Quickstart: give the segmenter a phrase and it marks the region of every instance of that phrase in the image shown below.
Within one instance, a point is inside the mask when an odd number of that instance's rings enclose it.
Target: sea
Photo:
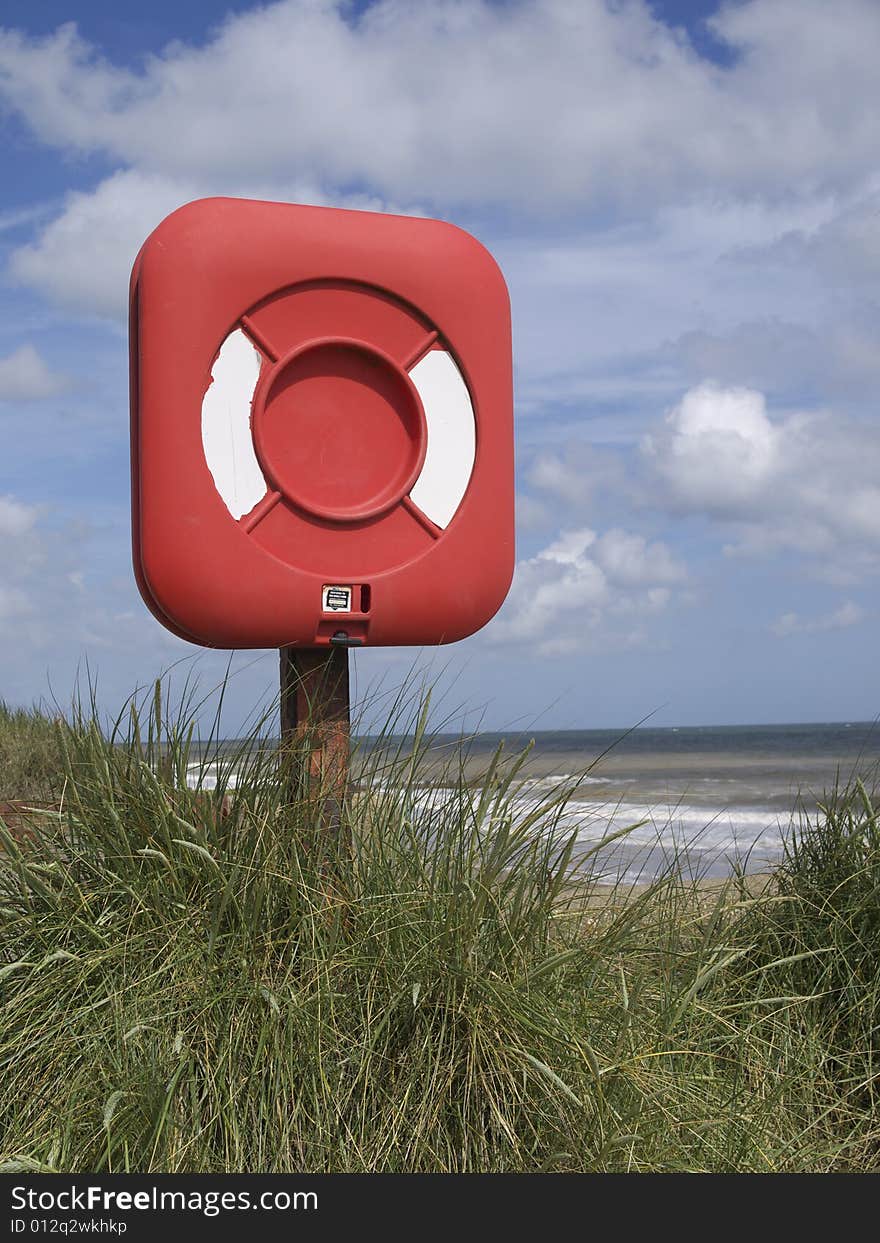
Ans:
[[[563,832],[574,838],[573,867],[589,868],[594,878],[612,883],[649,881],[672,866],[702,880],[769,870],[781,859],[786,841],[804,817],[814,818],[827,794],[859,776],[871,790],[880,771],[880,722],[836,722],[814,724],[656,727],[643,726],[630,730],[543,731],[526,734],[479,733],[462,740],[460,735],[434,734],[419,773],[425,807],[433,806],[462,774],[479,790],[480,778],[500,744],[508,757],[528,749],[528,757],[518,775],[512,810],[527,817],[563,795],[564,804],[535,819],[533,832]],[[370,756],[390,740],[356,739],[353,775],[371,769]],[[194,764],[191,778],[209,789],[213,776]]]

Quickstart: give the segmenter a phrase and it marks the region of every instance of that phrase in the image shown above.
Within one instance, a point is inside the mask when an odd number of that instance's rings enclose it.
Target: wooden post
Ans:
[[[294,794],[316,784],[322,792],[324,800],[321,812],[322,826],[336,837],[340,830],[342,806],[347,792],[350,742],[350,705],[349,660],[347,647],[341,645],[322,648],[281,647],[280,651],[281,715],[281,745],[293,755],[300,749],[307,771],[291,772],[291,784]]]

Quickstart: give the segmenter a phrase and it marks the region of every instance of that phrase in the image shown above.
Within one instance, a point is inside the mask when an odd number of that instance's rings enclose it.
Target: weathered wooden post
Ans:
[[[285,646],[280,649],[280,683],[281,747],[291,758],[290,787],[292,796],[306,794],[308,787],[320,790],[322,824],[334,837],[339,835],[349,780],[350,720],[349,656],[346,646],[313,649]]]

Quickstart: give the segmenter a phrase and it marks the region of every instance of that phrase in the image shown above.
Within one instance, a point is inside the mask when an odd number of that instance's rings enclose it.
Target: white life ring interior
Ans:
[[[212,380],[203,399],[201,415],[202,441],[207,464],[217,490],[231,515],[237,520],[252,510],[267,492],[268,486],[255,452],[250,427],[251,403],[261,370],[262,357],[241,329],[236,329],[224,341],[212,367]]]
[[[251,426],[251,407],[262,364],[262,355],[239,327],[225,339],[212,368],[212,382],[205,393],[201,413],[202,440],[206,461],[216,488],[232,517],[238,520],[251,511],[270,490],[254,450]],[[428,351],[408,372],[422,403],[428,432],[424,465],[410,492],[411,501],[437,528],[446,529],[461,503],[473,470],[476,448],[476,427],[472,402],[462,374],[448,350],[436,349]]]
[[[445,530],[463,499],[471,475],[475,457],[476,441],[474,412],[467,386],[452,356],[445,350],[431,350],[408,372],[422,402],[427,426],[427,449],[423,468],[410,493],[411,501],[437,526]]]

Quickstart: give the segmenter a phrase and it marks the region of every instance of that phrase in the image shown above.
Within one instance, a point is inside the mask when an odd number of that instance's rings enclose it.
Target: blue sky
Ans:
[[[130,572],[125,298],[129,265],[143,237],[180,202],[217,193],[442,216],[471,230],[496,253],[510,285],[514,320],[518,493],[518,570],[505,608],[480,635],[438,652],[367,651],[354,656],[358,690],[397,684],[414,663],[440,681],[444,710],[495,728],[627,726],[651,713],[656,724],[872,719],[880,709],[874,654],[880,562],[880,422],[880,171],[876,133],[880,9],[873,0],[749,0],[733,4],[584,0],[284,1],[269,5],[44,3],[0,7],[0,121],[4,170],[0,223],[0,696],[26,704],[52,691],[66,702],[79,669],[90,668],[109,710],[162,668],[191,660],[206,692],[220,678],[226,655],[199,651],[166,634],[141,604]],[[270,652],[235,657],[229,727],[275,690],[277,655]]]

